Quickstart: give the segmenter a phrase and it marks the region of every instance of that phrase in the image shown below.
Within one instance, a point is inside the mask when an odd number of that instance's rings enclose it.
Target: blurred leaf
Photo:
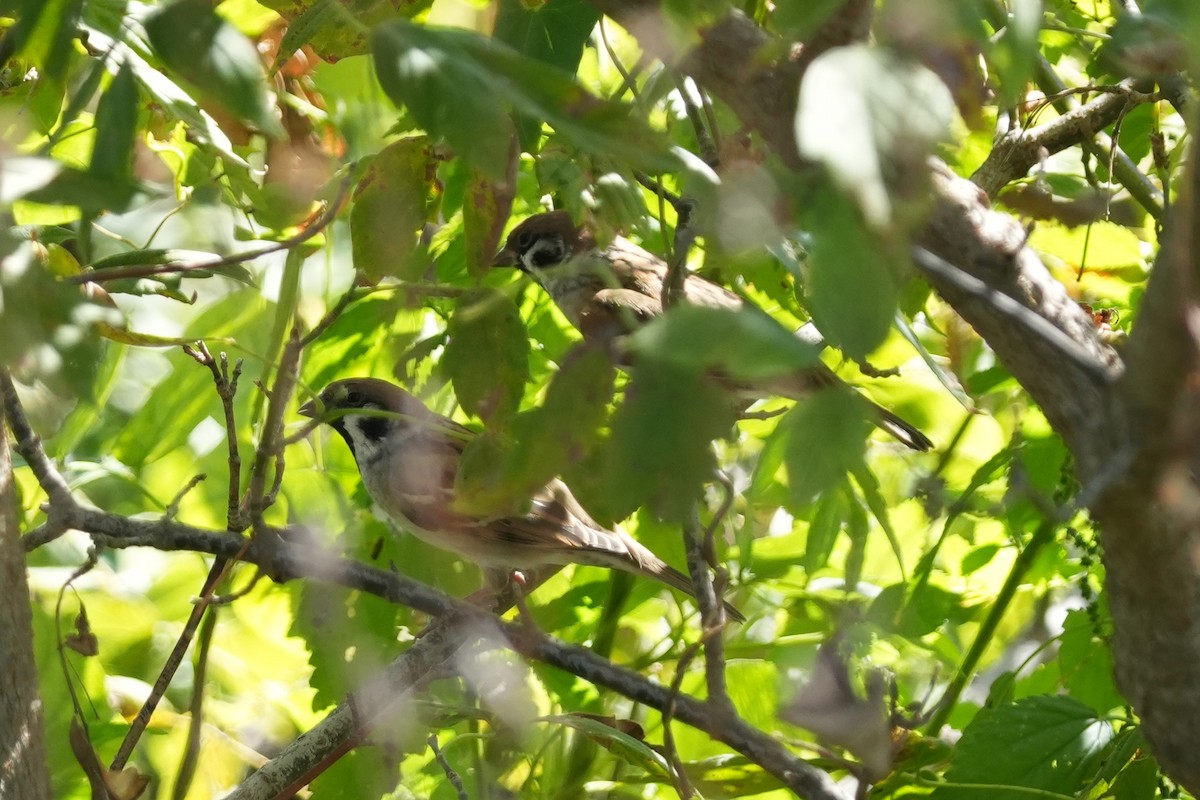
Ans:
[[[1024,98],[1027,82],[1034,74],[1038,52],[1038,37],[1041,27],[1043,10],[1041,0],[1013,0],[1008,5],[1009,12],[1003,22],[1001,35],[993,39],[994,44],[987,55],[988,61],[997,74],[995,83],[1000,93],[999,102],[1002,107],[1012,106]]]
[[[622,761],[658,779],[665,779],[670,775],[670,769],[665,756],[644,741],[644,732],[640,736],[637,727],[627,727],[632,721],[612,719],[608,721],[583,714],[562,714],[540,718],[543,722],[553,723],[577,730],[618,757]],[[622,723],[627,723],[626,729],[617,728]]]
[[[947,86],[928,68],[883,49],[862,44],[833,48],[818,56],[809,67],[801,86],[794,127],[801,154],[825,165],[841,189],[854,197],[867,222],[875,229],[884,229],[912,201],[892,195],[912,190],[902,182],[922,167],[936,144],[946,139],[956,110]]]
[[[68,69],[79,16],[83,7],[83,0],[8,0],[2,9],[4,14],[15,18],[15,23],[5,31],[0,52],[0,64],[5,64],[15,56],[20,56],[32,63],[45,77],[59,83]]]
[[[324,61],[335,62],[350,56],[367,54],[370,50],[369,31],[377,25],[400,16],[410,18],[431,6],[433,0],[356,0],[352,4],[333,0],[262,0],[262,5],[274,10],[289,22],[288,34],[280,48],[280,57],[285,58],[304,45],[309,45]]]
[[[478,278],[488,273],[499,247],[500,238],[512,208],[516,179],[516,151],[510,160],[508,173],[502,181],[491,181],[476,171],[472,171],[463,205],[463,219],[467,270],[470,275]]]
[[[466,31],[429,27],[398,20],[376,28],[372,40],[379,82],[393,102],[406,107],[425,130],[448,141],[454,150],[491,178],[502,179],[509,159],[510,109],[548,121],[557,132],[585,150],[618,158],[648,169],[668,169],[677,161],[668,155],[664,143],[624,105],[595,98],[566,73],[519,54],[500,43]]]
[[[43,380],[57,393],[69,396],[89,396],[95,375],[101,363],[101,340],[97,333],[98,324],[120,325],[124,322],[119,311],[109,306],[87,300],[80,287],[57,280],[49,273],[47,252],[39,258],[37,245],[27,242],[18,245],[5,237],[0,243],[0,297],[0,363],[10,365],[16,377],[28,383],[36,379]]]
[[[1113,659],[1111,649],[1096,633],[1096,625],[1086,611],[1076,609],[1068,612],[1063,624],[1063,632],[1058,656],[1061,674],[1071,697],[1089,706],[1099,714],[1104,714],[1122,706],[1125,702],[1115,686]]]
[[[911,602],[905,602],[906,584],[894,584],[885,588],[871,602],[867,618],[884,629],[892,631],[906,638],[915,640],[937,631],[948,623],[961,624],[971,619],[971,613],[963,607],[962,596],[938,586],[929,585]]]
[[[617,516],[626,516],[639,506],[646,505],[660,518],[675,521],[683,519],[699,498],[702,485],[712,477],[716,462],[711,441],[728,432],[734,419],[727,395],[702,375],[673,365],[642,361],[634,371],[622,404],[614,415],[605,471],[608,494]]]
[[[1142,242],[1134,232],[1128,228],[1111,222],[1099,221],[1083,227],[1070,228],[1055,224],[1039,224],[1030,236],[1030,246],[1041,252],[1062,260],[1075,271],[1081,268],[1091,271],[1116,272],[1122,275],[1127,269],[1139,282],[1145,278],[1146,262]]]
[[[488,517],[519,514],[528,501],[529,495],[506,491],[499,478],[510,447],[508,439],[486,430],[466,443],[455,477],[454,509],[462,513]]]
[[[798,508],[844,480],[846,473],[862,465],[866,438],[872,429],[862,399],[849,390],[826,389],[797,404],[779,424],[787,426],[789,437],[786,459],[789,486],[793,503]]]
[[[806,280],[807,305],[817,326],[826,338],[853,359],[864,360],[885,338],[896,312],[898,291],[887,243],[870,230],[848,199],[838,191],[827,188],[805,214],[810,223],[813,241]]]
[[[248,168],[249,164],[236,152],[228,136],[208,112],[200,108],[194,99],[160,69],[148,63],[131,49],[111,40],[106,44],[122,54],[123,62],[131,65],[142,88],[161,111],[185,125],[188,139],[212,150],[232,165]],[[93,33],[97,48],[105,45],[104,37]]]
[[[521,54],[544,62],[572,75],[576,73],[585,45],[595,28],[601,14],[594,6],[583,0],[551,0],[533,8],[518,0],[501,0],[493,32],[495,39],[508,45]],[[515,123],[522,150],[534,153],[538,144],[541,125],[541,119],[521,114],[517,116]]]
[[[629,339],[629,344],[639,355],[695,372],[711,371],[736,380],[751,380],[785,375],[819,363],[819,350],[788,331],[768,315],[748,306],[735,310],[688,304],[682,304],[636,331]]]
[[[1037,696],[1023,699],[1002,707],[983,709],[964,730],[946,776],[947,780],[964,786],[936,788],[931,797],[935,800],[977,800],[982,790],[995,800],[1028,800],[1028,789],[1075,796],[1091,779],[1113,734],[1111,724],[1097,716],[1090,708],[1068,697]],[[987,785],[975,788],[969,784]]]
[[[56,174],[45,184],[26,193],[23,198],[31,201],[51,205],[77,206],[90,216],[106,210],[119,212],[127,209],[138,188],[131,179],[122,179],[97,175],[87,171],[61,166]]]
[[[601,426],[607,421],[609,403],[612,397],[615,371],[605,350],[582,344],[568,354],[559,370],[550,381],[542,404],[516,418],[512,430],[514,443],[504,468],[504,482],[514,494],[525,496],[564,472],[599,442]]]
[[[692,783],[706,796],[723,797],[747,797],[779,789],[781,785],[778,779],[757,764],[738,754],[727,754],[696,761],[684,762],[684,769]]]
[[[478,288],[463,293],[449,322],[447,333],[449,337],[441,363],[454,386],[456,396],[464,409],[484,420],[485,424],[504,423],[515,413],[520,404],[529,376],[530,347],[525,328],[516,306],[508,296],[494,289]]]
[[[375,283],[388,275],[411,281],[421,276],[428,262],[420,254],[418,239],[427,218],[426,205],[432,162],[432,152],[426,137],[408,137],[388,145],[372,159],[357,187],[350,217],[354,266]]]
[[[820,496],[810,522],[803,557],[803,567],[810,576],[827,565],[848,512],[847,493],[828,491]]]
[[[866,555],[866,548],[870,531],[870,526],[866,511],[847,483],[845,490],[849,498],[848,505],[849,513],[845,527],[850,544],[844,567],[844,581],[848,590],[856,590],[861,579]]]
[[[266,77],[254,44],[215,12],[212,4],[206,0],[177,0],[151,13],[144,23],[149,40],[164,65],[199,88],[234,115],[252,124],[272,138],[285,134],[274,109],[274,103],[268,92]]]
[[[94,176],[130,183],[133,179],[133,165],[134,147],[137,134],[138,92],[132,68],[127,62],[122,62],[110,85],[100,98],[95,117],[96,134],[89,170]]]
[[[378,597],[316,582],[303,584],[296,602],[294,621],[289,633],[307,641],[313,673],[310,683],[316,691],[314,702],[315,707],[330,706],[342,701],[347,695],[361,688],[365,681],[378,673],[389,660],[379,646],[384,642],[393,641],[397,612],[396,606]]]

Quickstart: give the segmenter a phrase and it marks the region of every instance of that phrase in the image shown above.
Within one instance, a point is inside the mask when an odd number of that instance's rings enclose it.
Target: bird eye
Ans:
[[[516,236],[516,244],[519,251],[526,251],[535,242],[535,237],[533,233],[529,231],[523,231]]]
[[[360,392],[352,390],[346,393],[345,400],[347,405],[353,407],[361,407],[364,403],[364,397]]]

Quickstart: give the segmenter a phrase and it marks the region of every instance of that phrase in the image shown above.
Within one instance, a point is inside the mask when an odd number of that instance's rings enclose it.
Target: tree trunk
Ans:
[[[0,725],[0,797],[27,800],[48,800],[50,795],[41,700],[39,696],[33,644],[32,619],[23,545],[18,531],[18,511],[4,411],[0,405],[0,632]]]

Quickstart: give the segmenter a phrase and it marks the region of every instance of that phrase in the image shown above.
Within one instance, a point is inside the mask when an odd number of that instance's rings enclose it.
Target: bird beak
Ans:
[[[493,258],[491,267],[514,267],[518,265],[518,260],[517,253],[506,246],[498,252]]]
[[[317,413],[316,400],[314,399],[305,403],[298,408],[298,413],[303,416],[310,418],[316,418],[318,414]]]

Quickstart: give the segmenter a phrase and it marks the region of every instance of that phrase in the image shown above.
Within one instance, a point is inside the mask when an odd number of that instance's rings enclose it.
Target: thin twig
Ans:
[[[239,358],[230,372],[227,353],[221,352],[219,364],[213,357],[204,342],[200,341],[194,346],[184,345],[183,352],[211,371],[215,387],[223,405],[229,473],[227,501],[227,528],[232,531],[242,531],[248,526],[239,512],[241,461],[237,437],[236,419],[233,404],[243,363]]]
[[[217,270],[251,261],[278,252],[291,250],[318,235],[335,219],[341,208],[353,181],[352,173],[348,173],[340,183],[335,198],[310,225],[295,235],[258,249],[233,254],[213,260],[164,264],[145,264],[94,271],[87,271],[66,279],[70,284],[99,283],[122,279],[139,278],[159,275]]]
[[[677,73],[673,73],[674,82],[681,98],[688,119],[694,129],[700,154],[705,163],[712,167],[716,166],[718,162],[718,151],[715,143],[706,125],[704,115],[693,99],[689,90],[689,79]]]
[[[671,682],[669,698],[666,706],[661,713],[663,730],[663,746],[672,769],[672,780],[679,795],[684,800],[695,796],[696,792],[686,773],[683,762],[678,752],[671,724],[675,714],[676,702],[682,692],[682,681],[688,667],[700,650],[701,642],[695,642],[688,646],[678,660],[675,673]]]
[[[687,275],[686,262],[696,235],[691,223],[691,215],[695,205],[691,201],[681,200],[677,208],[677,221],[672,251],[668,266],[668,273],[663,285],[660,301],[664,309],[684,299]]]
[[[191,478],[179,491],[169,503],[164,511],[163,517],[169,520],[174,518],[178,513],[180,504],[185,496],[194,488],[208,478],[205,473],[199,473]]]
[[[455,790],[459,800],[468,800],[468,794],[463,783],[461,778],[451,765],[438,745],[437,733],[429,735],[427,741],[432,752],[438,764],[443,770],[451,784]]]
[[[683,198],[667,189],[660,181],[640,171],[633,171],[634,178],[645,188],[653,193],[662,200],[669,204],[679,213],[681,203],[688,202],[683,200]]]
[[[298,377],[299,361],[302,348],[298,327],[294,327],[283,350],[274,385],[270,391],[267,411],[262,433],[251,469],[249,485],[239,507],[257,525],[271,498],[266,485],[267,473],[273,463],[278,465],[284,448],[283,430],[286,407],[292,397]],[[274,479],[277,484],[281,476],[277,474]]]

